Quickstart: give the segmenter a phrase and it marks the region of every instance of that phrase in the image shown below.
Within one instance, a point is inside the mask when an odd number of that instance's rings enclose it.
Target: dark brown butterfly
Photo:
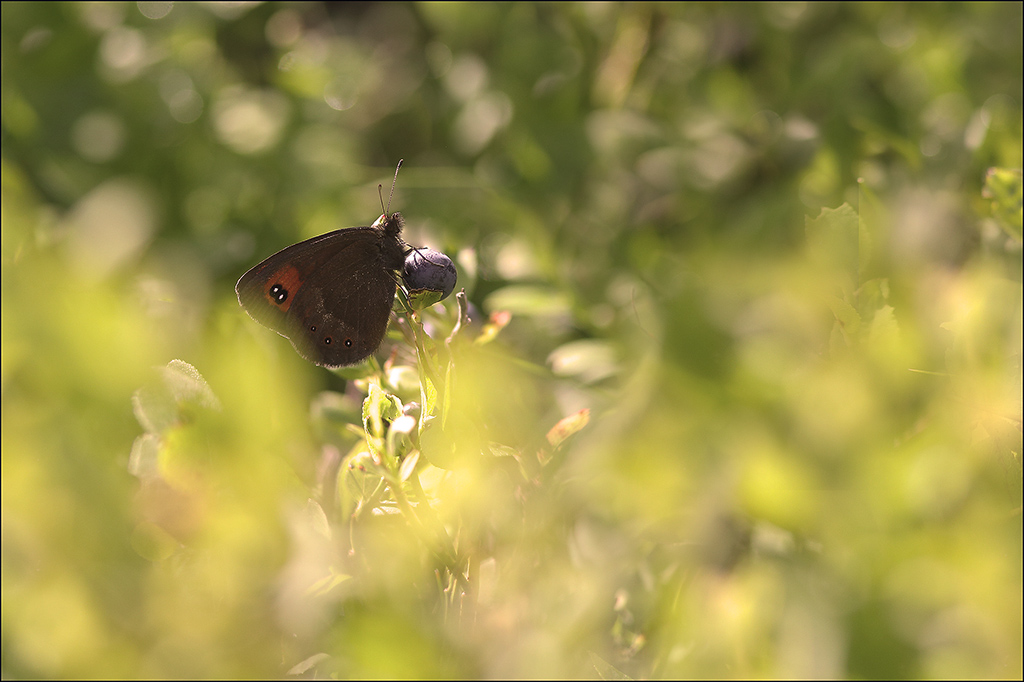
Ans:
[[[336,230],[287,247],[247,271],[238,281],[235,288],[239,303],[253,319],[288,338],[301,356],[318,365],[331,368],[356,364],[374,352],[383,340],[396,291],[397,271],[402,269],[407,246],[401,238],[403,222],[400,213],[388,214],[388,207],[373,225]]]

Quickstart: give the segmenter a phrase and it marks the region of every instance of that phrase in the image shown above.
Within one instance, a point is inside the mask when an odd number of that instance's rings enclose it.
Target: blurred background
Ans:
[[[1020,3],[867,4],[37,3],[2,3],[2,670],[4,677],[701,677],[1018,678],[1022,675],[1021,380],[1022,9]],[[239,308],[232,286],[244,271],[278,249],[329,230],[372,223],[399,159],[405,159],[391,206],[406,215],[406,241],[450,254],[472,307],[466,347],[452,356],[446,439],[423,443],[416,481],[458,555],[457,571],[382,488],[359,432],[366,379],[313,367]],[[410,345],[394,333],[368,372],[405,403],[421,400]],[[453,299],[435,307],[427,327],[442,344],[456,313]]]

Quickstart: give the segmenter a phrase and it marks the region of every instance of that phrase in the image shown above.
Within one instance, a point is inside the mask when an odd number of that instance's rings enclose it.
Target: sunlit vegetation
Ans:
[[[5,678],[559,677],[1018,678],[1022,676],[1022,182],[1022,4],[2,3],[2,671]],[[331,372],[313,365],[239,308],[233,285],[248,268],[284,246],[330,230],[373,223],[399,158],[404,160],[391,208],[404,213],[406,242],[446,252],[458,266],[458,294],[412,316],[399,296],[385,343],[368,363]]]

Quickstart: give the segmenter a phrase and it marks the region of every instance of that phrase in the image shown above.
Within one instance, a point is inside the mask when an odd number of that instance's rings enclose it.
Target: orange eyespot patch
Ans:
[[[303,283],[303,279],[297,268],[290,264],[286,264],[273,274],[264,285],[264,294],[269,302],[284,312],[288,311],[299,289]]]

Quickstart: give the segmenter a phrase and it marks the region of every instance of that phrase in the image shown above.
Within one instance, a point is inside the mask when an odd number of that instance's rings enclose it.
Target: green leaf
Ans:
[[[805,227],[810,258],[840,287],[844,294],[852,294],[859,282],[860,259],[859,253],[860,235],[860,223],[858,214],[847,202],[836,209],[823,208],[818,218],[805,218]]]
[[[991,207],[992,215],[996,222],[1005,232],[1018,241],[1022,241],[1022,214],[1024,214],[1024,191],[1022,183],[1022,171],[1018,169],[996,168],[990,168],[987,173],[982,196],[991,200]]]

